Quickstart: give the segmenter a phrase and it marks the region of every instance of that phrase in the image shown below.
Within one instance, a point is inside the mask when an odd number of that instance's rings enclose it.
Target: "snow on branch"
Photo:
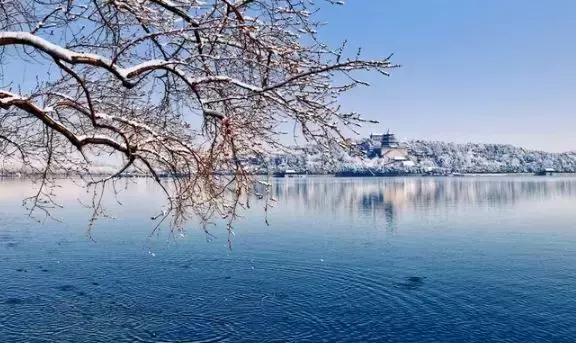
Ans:
[[[386,76],[396,66],[388,55],[378,59],[364,59],[358,51],[347,53],[346,44],[332,48],[321,42],[315,17],[316,5],[298,0],[235,1],[223,0],[204,2],[193,0],[97,0],[89,2],[62,0],[22,0],[3,2],[0,20],[0,66],[9,69],[34,61],[44,70],[28,78],[37,82],[34,87],[21,87],[14,72],[3,75],[0,93],[0,148],[9,147],[10,156],[16,156],[21,170],[42,176],[44,180],[31,208],[43,207],[41,213],[49,213],[50,189],[59,175],[76,175],[98,196],[124,175],[133,173],[153,178],[166,196],[166,216],[172,229],[182,230],[187,221],[194,218],[204,224],[215,216],[223,219],[230,234],[233,222],[255,193],[254,172],[246,161],[262,158],[271,152],[286,150],[293,141],[310,142],[329,152],[336,146],[345,146],[358,127],[370,121],[357,113],[342,111],[338,101],[341,95],[357,86],[366,86],[356,72],[372,72]],[[103,177],[91,172],[103,160],[111,160],[114,155],[115,169]],[[94,211],[93,221],[105,213],[99,201],[90,206]],[[291,136],[284,132],[286,126],[294,127]],[[259,189],[257,199],[266,198]],[[327,1],[326,5],[337,4],[341,1]]]

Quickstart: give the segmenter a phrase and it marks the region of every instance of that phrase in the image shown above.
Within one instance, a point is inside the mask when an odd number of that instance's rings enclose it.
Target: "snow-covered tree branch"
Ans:
[[[342,112],[337,101],[342,93],[364,83],[353,74],[359,71],[371,71],[386,75],[393,66],[389,56],[378,60],[364,60],[357,52],[347,56],[345,46],[331,48],[319,40],[314,15],[318,5],[302,0],[213,0],[204,2],[191,0],[0,0],[0,124],[0,151],[5,159],[18,162],[21,167],[36,171],[46,179],[33,201],[32,211],[50,202],[50,186],[57,175],[66,174],[81,177],[89,187],[105,189],[105,184],[130,169],[152,176],[165,192],[167,201],[166,217],[171,219],[171,228],[182,228],[187,219],[198,218],[205,221],[216,214],[232,222],[239,208],[246,206],[253,189],[253,181],[241,160],[283,149],[282,126],[296,126],[302,138],[325,147],[345,143],[347,134],[366,121],[359,114]],[[88,175],[92,163],[112,155],[121,161],[115,174],[101,179]],[[13,69],[30,66],[39,71],[27,76],[24,85]],[[325,1],[326,5],[336,5],[341,2]],[[166,181],[160,179],[161,175],[173,176]],[[100,213],[98,205],[94,206],[95,217]]]

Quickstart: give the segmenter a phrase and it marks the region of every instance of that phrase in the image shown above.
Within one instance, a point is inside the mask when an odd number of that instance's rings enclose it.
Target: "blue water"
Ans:
[[[58,198],[65,208],[54,212],[64,223],[49,221],[38,223],[27,217],[20,200],[32,190],[28,182],[8,181],[0,182],[0,342],[576,342],[576,179],[572,178],[424,178],[350,179],[318,178],[277,180],[272,190],[279,201],[271,211],[269,228],[264,223],[264,215],[259,202],[236,225],[231,252],[226,246],[227,235],[222,225],[210,228],[215,237],[207,242],[205,234],[192,223],[183,237],[163,231],[149,238],[153,226],[149,216],[160,207],[159,193],[149,184],[132,185],[132,192],[119,195],[122,206],[107,206],[118,219],[99,221],[90,240],[87,235],[87,214],[77,200],[85,193],[65,183]]]

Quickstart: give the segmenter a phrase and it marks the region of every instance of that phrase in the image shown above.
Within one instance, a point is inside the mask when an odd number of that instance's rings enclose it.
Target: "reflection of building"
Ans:
[[[553,181],[545,182],[533,179],[497,178],[372,178],[343,179],[321,178],[312,177],[293,179],[275,179],[271,192],[272,198],[277,199],[289,215],[305,218],[327,212],[332,216],[347,213],[352,216],[369,217],[384,224],[388,230],[393,231],[402,223],[401,218],[418,215],[432,216],[437,215],[441,216],[461,213],[461,209],[490,207],[500,209],[506,206],[512,206],[518,202],[562,196],[572,200],[576,198],[576,181],[569,178],[557,178]]]
[[[289,201],[308,210],[319,211],[330,209],[337,212],[345,208],[353,208],[372,211],[380,211],[389,203],[396,209],[409,208],[420,211],[436,208],[445,208],[453,210],[465,206],[489,205],[497,207],[512,205],[518,200],[524,200],[553,196],[576,197],[576,180],[559,178],[551,182],[542,182],[538,180],[527,179],[525,180],[492,178],[398,178],[335,180],[331,178],[301,178],[297,179],[278,179],[272,190],[272,197],[283,201]]]

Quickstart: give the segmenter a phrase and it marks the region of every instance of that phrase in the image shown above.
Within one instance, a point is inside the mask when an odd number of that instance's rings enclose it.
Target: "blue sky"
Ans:
[[[576,0],[395,0],[347,0],[345,6],[323,6],[317,17],[329,23],[320,31],[322,39],[338,47],[343,39],[348,39],[352,54],[360,45],[368,58],[384,57],[393,52],[395,62],[402,64],[402,68],[394,70],[389,78],[372,75],[365,76],[373,87],[356,89],[341,100],[345,109],[358,111],[371,118],[379,120],[381,124],[362,128],[362,135],[389,129],[403,139],[428,139],[458,142],[506,143],[533,149],[562,152],[576,149],[576,101],[573,94],[576,89],[576,19]],[[20,68],[6,68],[0,71],[23,85],[39,67],[18,61]]]
[[[576,150],[576,101],[573,94],[576,89],[576,19],[576,1],[562,0],[539,1],[533,0],[439,0],[435,1],[415,0],[348,0],[345,6],[324,7],[318,16],[330,23],[321,31],[323,39],[335,43],[345,39],[350,40],[350,46],[362,46],[367,57],[377,57],[395,53],[394,61],[401,64],[403,68],[395,70],[390,78],[368,77],[373,87],[356,90],[342,100],[346,108],[360,111],[370,117],[381,121],[380,125],[363,129],[364,134],[389,128],[402,138],[429,139],[462,142],[508,143],[529,148],[551,151]]]

